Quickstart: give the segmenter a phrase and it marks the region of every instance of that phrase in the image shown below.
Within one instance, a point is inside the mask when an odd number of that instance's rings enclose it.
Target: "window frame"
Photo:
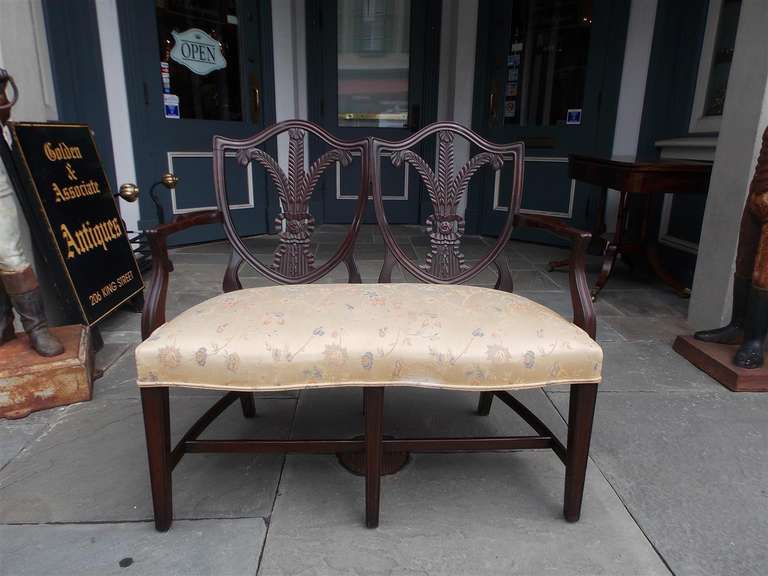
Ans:
[[[690,118],[689,129],[690,133],[702,133],[719,132],[722,120],[722,115],[716,116],[705,116],[704,112],[713,59],[723,0],[710,0],[705,31],[698,68],[695,94]]]

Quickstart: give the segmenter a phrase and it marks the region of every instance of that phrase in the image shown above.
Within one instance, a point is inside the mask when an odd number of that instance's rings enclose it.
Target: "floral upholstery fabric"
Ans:
[[[585,332],[549,309],[520,296],[486,288],[416,284],[314,284],[246,289],[218,296],[189,309],[160,327],[136,349],[139,386],[170,386],[247,391],[270,391],[320,387],[398,385],[470,390],[493,390],[538,387],[548,384],[595,383],[601,380],[602,350]]]

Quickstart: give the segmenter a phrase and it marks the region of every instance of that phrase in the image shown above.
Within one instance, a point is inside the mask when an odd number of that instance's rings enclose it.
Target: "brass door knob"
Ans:
[[[175,189],[180,179],[175,175],[171,173],[166,173],[161,176],[161,182],[166,188],[171,189]]]
[[[125,183],[120,186],[118,195],[123,199],[128,202],[132,202],[136,201],[139,195],[139,188],[136,184],[132,183]]]

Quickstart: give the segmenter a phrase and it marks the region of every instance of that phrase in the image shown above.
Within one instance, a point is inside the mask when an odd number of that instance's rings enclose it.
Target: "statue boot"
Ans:
[[[10,299],[0,283],[0,345],[14,339],[15,338],[14,317],[12,305]]]
[[[745,321],[751,285],[750,278],[744,278],[734,274],[732,316],[729,324],[721,328],[706,330],[695,332],[694,337],[698,340],[709,342],[732,345],[741,343],[743,339]]]
[[[759,288],[753,285],[751,288],[744,330],[744,341],[734,357],[734,365],[744,368],[753,369],[762,367],[764,362],[764,347],[766,336],[768,332],[768,290]]]
[[[60,341],[49,331],[41,294],[31,267],[20,272],[14,273],[2,273],[2,280],[13,307],[19,315],[21,323],[29,338],[31,347],[39,354],[46,357],[53,356],[63,353],[64,348]]]

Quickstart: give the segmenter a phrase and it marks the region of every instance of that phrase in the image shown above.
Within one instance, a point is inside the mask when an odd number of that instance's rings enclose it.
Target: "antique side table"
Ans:
[[[706,194],[712,165],[706,162],[670,160],[638,161],[630,157],[615,157],[609,158],[575,155],[570,155],[569,160],[569,174],[571,178],[601,187],[597,218],[592,232],[594,238],[601,238],[603,242],[603,260],[601,272],[592,291],[593,301],[608,281],[619,254],[643,254],[654,273],[683,297],[690,296],[690,291],[664,269],[658,255],[657,235],[649,230],[650,219],[666,193]],[[639,224],[639,238],[635,240],[626,238],[630,195],[644,195],[646,200]],[[619,191],[620,197],[617,215],[615,233],[606,234],[604,215],[608,188]],[[550,262],[550,269],[567,265],[567,260]]]

